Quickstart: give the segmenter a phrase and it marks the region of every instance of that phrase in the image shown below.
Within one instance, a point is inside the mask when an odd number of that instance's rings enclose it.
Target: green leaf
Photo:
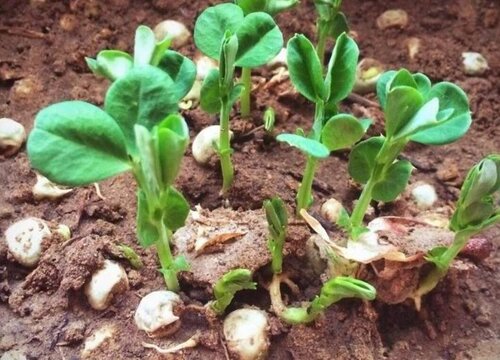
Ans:
[[[392,70],[386,72],[381,75],[377,82],[376,88],[377,96],[378,99],[382,109],[384,110],[386,106],[386,103],[387,95],[389,91],[389,86],[393,78],[396,74],[396,71]]]
[[[389,84],[389,91],[390,91],[395,88],[401,86],[411,87],[412,88],[417,89],[417,84],[413,76],[409,71],[405,69],[400,69],[402,70],[397,71],[392,79]]]
[[[158,151],[151,134],[144,126],[136,124],[134,127],[134,132],[138,153],[139,164],[142,172],[142,177],[139,178],[141,182],[140,182],[139,187],[140,187],[149,193],[159,193],[161,186],[161,178]]]
[[[235,4],[226,3],[210,7],[202,12],[196,21],[194,32],[194,40],[198,49],[206,55],[216,60],[219,60],[219,54],[224,36],[225,32],[229,31],[234,34],[243,22],[244,18],[243,10]]]
[[[279,13],[283,12],[292,8],[299,4],[299,0],[269,0],[267,1],[266,2],[266,7],[264,11],[272,16],[274,16]]]
[[[427,99],[438,98],[440,106],[439,109],[438,123],[434,126],[423,131],[417,133],[412,136],[410,140],[429,145],[439,145],[451,143],[464,136],[468,130],[472,121],[467,96],[461,88],[449,82],[442,82],[433,86],[427,95]]]
[[[205,78],[202,85],[200,93],[200,102],[201,108],[205,111],[210,114],[215,114],[221,111],[221,104],[219,78],[220,73],[218,69],[212,69]]]
[[[247,289],[252,290],[256,290],[256,283],[252,281],[252,275],[251,270],[240,268],[238,269],[231,270],[222,276],[215,284],[213,288],[213,291],[215,299],[211,304],[212,309],[218,314],[222,314],[230,304],[236,292]]]
[[[265,111],[263,116],[263,120],[264,128],[268,133],[272,132],[274,130],[275,122],[275,113],[273,108],[272,107],[268,107]]]
[[[172,39],[168,37],[168,35],[161,41],[156,43],[155,48],[150,64],[154,66],[158,66],[158,65],[165,54],[170,45],[172,41]]]
[[[27,148],[32,167],[55,183],[72,186],[78,186],[85,185],[105,179],[131,169],[126,150],[124,137],[115,121],[107,114],[96,106],[80,101],[68,101],[49,106],[38,113],[35,120],[34,127],[28,139]]]
[[[336,103],[346,98],[352,90],[355,82],[356,74],[356,70],[359,54],[359,50],[355,41],[344,33],[338,37],[331,57],[328,65],[328,69],[325,81],[325,86],[327,91],[326,96],[326,101]]]
[[[243,11],[245,15],[247,15],[254,12],[265,11],[267,0],[235,0],[235,2]]]
[[[118,244],[117,247],[124,257],[129,261],[130,265],[136,269],[140,269],[143,267],[143,263],[141,259],[137,253],[130,247],[124,244]]]
[[[138,124],[150,129],[169,114],[177,111],[177,98],[174,84],[170,77],[163,71],[157,68],[148,65],[141,67],[133,68],[125,77],[121,78],[114,82],[107,92],[104,105],[107,113],[112,116],[119,125],[125,136],[128,152],[134,156],[137,152],[134,133],[134,125]]]
[[[171,114],[157,126],[154,130],[157,152],[161,169],[163,185],[167,186],[172,184],[177,176],[185,151],[189,143],[189,129],[183,117],[178,114]]]
[[[399,86],[394,88],[388,93],[386,107],[384,112],[385,114],[385,129],[387,137],[391,137],[397,134],[400,129],[407,125],[410,120],[417,112],[423,104],[423,96],[415,89],[408,86]]]
[[[332,24],[330,34],[333,39],[337,39],[343,32],[347,33],[349,30],[348,22],[346,17],[344,13],[340,12],[338,12],[332,22]]]
[[[150,215],[149,210],[148,203],[145,194],[140,188],[137,192],[137,216],[136,218],[138,239],[141,246],[146,247],[150,246],[156,242],[159,238],[159,233],[156,227],[151,222],[151,213]]]
[[[156,42],[155,36],[153,32],[148,26],[140,25],[136,30],[135,36],[134,53],[134,65],[137,66],[148,65],[151,61],[155,52]]]
[[[384,142],[384,137],[372,137],[355,145],[349,156],[348,169],[349,174],[356,182],[364,184],[368,181],[372,173],[377,155],[382,147]]]
[[[349,148],[361,139],[365,132],[362,124],[354,116],[346,114],[338,114],[327,121],[322,130],[321,138],[321,142],[331,151]]]
[[[417,86],[418,91],[426,98],[429,99],[428,94],[431,88],[431,82],[429,78],[424,74],[420,73],[417,73],[413,74],[413,79],[414,79]]]
[[[94,74],[106,77],[110,80],[113,81],[126,75],[133,66],[133,60],[131,56],[124,52],[116,50],[102,50],[97,56],[96,60],[86,58],[88,64]]]
[[[287,43],[287,62],[291,81],[298,92],[312,102],[316,102],[324,97],[325,89],[322,77],[322,66],[315,49],[313,45],[304,35],[297,34]]]
[[[159,68],[167,73],[173,81],[174,95],[179,101],[191,90],[196,77],[196,66],[191,60],[177,52],[171,50],[167,50],[162,57],[158,64]]]
[[[220,72],[219,77],[219,82],[220,86],[221,96],[227,95],[234,85],[234,74],[235,62],[238,50],[238,39],[236,35],[232,35],[228,30],[224,36],[223,43],[222,41],[219,63],[219,68]]]
[[[267,63],[275,57],[283,47],[283,37],[281,32],[271,16],[262,12],[248,14],[236,31],[236,35],[238,39],[238,51],[235,65],[241,67],[252,68],[261,66]]]
[[[281,142],[285,142],[292,146],[297,148],[306,154],[316,158],[326,158],[329,156],[330,152],[326,146],[322,144],[318,141],[304,137],[299,135],[291,134],[280,134],[275,139]]]
[[[171,185],[168,189],[161,194],[159,203],[161,204],[162,208],[162,219],[166,227],[173,232],[185,225],[185,222],[189,213],[189,205],[182,194],[173,187]]]
[[[439,101],[437,98],[433,98],[421,107],[417,112],[405,126],[396,133],[396,138],[402,138],[407,137],[414,134],[418,134],[419,132],[436,125],[439,108]]]
[[[373,189],[372,194],[373,199],[378,201],[389,202],[393,201],[406,187],[410,177],[413,167],[409,161],[403,160],[399,160],[391,165],[385,174],[385,178],[376,183]]]

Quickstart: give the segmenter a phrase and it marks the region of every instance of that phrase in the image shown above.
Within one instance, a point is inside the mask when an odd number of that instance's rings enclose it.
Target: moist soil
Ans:
[[[56,224],[67,224],[72,230],[71,241],[50,241],[35,271],[18,266],[7,253],[3,240],[0,245],[0,354],[15,351],[29,359],[81,359],[84,340],[104,325],[114,333],[107,343],[87,357],[95,359],[162,359],[154,350],[143,347],[142,341],[164,346],[186,340],[198,331],[202,334],[199,347],[170,356],[176,359],[227,359],[218,320],[208,319],[194,310],[184,313],[181,330],[168,339],[151,339],[134,325],[133,315],[142,295],[164,288],[154,249],[138,247],[135,234],[135,186],[131,175],[122,175],[100,184],[104,200],[99,197],[93,187],[79,188],[56,202],[34,200],[31,189],[36,179],[23,148],[16,156],[0,161],[0,236],[15,221],[32,215]],[[484,155],[500,150],[500,47],[499,2],[478,0],[438,1],[373,1],[350,0],[343,4],[363,57],[373,57],[389,68],[403,67],[425,73],[434,81],[450,80],[460,85],[469,95],[474,122],[468,134],[456,143],[438,148],[411,144],[402,155],[415,165],[412,182],[423,180],[437,187],[440,207],[452,206],[467,170]],[[483,235],[494,243],[490,257],[478,262],[463,259],[433,293],[425,298],[420,313],[409,303],[389,305],[378,302],[342,301],[312,325],[289,327],[272,317],[270,359],[497,359],[500,352],[500,252],[500,233],[498,227]],[[5,0],[0,3],[0,117],[14,118],[31,131],[35,114],[43,107],[58,101],[77,99],[102,105],[107,82],[90,74],[83,59],[107,48],[130,51],[134,32],[138,24],[153,26],[165,18],[183,21],[192,31],[197,14],[216,1],[155,0],[151,1],[113,0],[25,1]],[[276,142],[261,130],[247,134],[262,123],[262,114],[267,106],[275,107],[277,122],[276,133],[311,127],[313,106],[295,92],[288,81],[265,69],[254,72],[254,109],[251,120],[241,120],[233,113],[235,182],[226,202],[219,195],[221,177],[216,163],[201,168],[187,151],[177,185],[193,206],[214,209],[224,206],[240,211],[261,209],[263,200],[279,194],[292,207],[305,160],[299,152]],[[126,268],[131,289],[115,298],[109,309],[99,312],[89,307],[81,287],[106,258],[117,260]],[[350,182],[346,170],[347,153],[339,153],[322,162],[314,184],[315,208],[331,196],[351,205],[360,189]],[[304,251],[299,245],[309,237],[307,228],[297,223],[285,266],[302,291],[299,297],[289,294],[291,301],[309,300],[318,290],[321,281],[303,274]],[[269,280],[265,239],[256,224],[260,247],[244,254],[244,261],[256,268],[261,289],[254,293],[245,292],[236,297],[232,309],[247,304],[269,309],[270,302],[264,287]],[[314,9],[311,1],[303,1],[298,8],[276,18],[287,40],[296,31],[314,37]],[[199,277],[182,276],[182,296],[188,304],[203,305],[210,297],[210,271],[198,264],[206,272]],[[381,110],[368,101],[346,100],[341,109],[375,120],[372,135],[382,131]],[[410,15],[407,28],[378,30],[375,19],[388,8],[402,8]],[[490,69],[482,76],[467,76],[463,73],[461,52],[478,51],[488,60]],[[217,123],[217,119],[196,109],[183,111],[193,136],[205,126]],[[416,216],[404,197],[393,204],[375,206],[375,215]],[[135,248],[145,264],[140,270],[133,269],[115,249],[120,242]],[[232,260],[239,249],[232,243],[215,251],[217,260],[224,264],[223,252]],[[413,36],[421,39],[420,51],[410,59],[406,42]],[[194,53],[193,43],[178,50],[191,57]],[[243,225],[248,227],[256,221],[251,218]],[[367,94],[364,99],[375,100],[374,94]]]

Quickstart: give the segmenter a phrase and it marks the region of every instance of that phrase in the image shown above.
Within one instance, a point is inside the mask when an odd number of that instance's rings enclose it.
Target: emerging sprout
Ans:
[[[17,153],[22,146],[26,138],[26,133],[23,125],[11,119],[7,118],[0,118],[0,156],[9,157]]]
[[[408,15],[405,10],[399,9],[392,9],[386,11],[379,16],[376,21],[377,27],[382,30],[384,30],[393,27],[401,28],[402,29],[407,27],[409,19]]]
[[[212,156],[216,154],[219,147],[220,125],[212,125],[207,127],[200,131],[193,141],[192,146],[192,151],[194,159],[200,164],[207,164]],[[232,132],[230,132],[230,137],[232,137]]]
[[[247,289],[254,290],[256,289],[256,283],[252,281],[252,274],[250,270],[246,269],[234,269],[223,275],[214,285],[213,290],[215,300],[210,303],[211,308],[219,315],[222,315],[231,302],[236,292]]]
[[[183,196],[173,185],[179,170],[181,161],[189,141],[189,131],[185,120],[176,113],[179,101],[184,94],[183,85],[175,82],[168,73],[146,64],[131,69],[122,77],[116,80],[107,91],[103,109],[82,101],[68,101],[52,105],[40,111],[35,120],[34,128],[28,139],[27,148],[32,166],[51,181],[67,186],[82,186],[94,183],[127,171],[132,172],[138,184],[137,199],[137,231],[140,244],[145,247],[155,245],[160,259],[162,273],[168,288],[175,291],[179,289],[177,273],[187,268],[185,258],[173,256],[170,249],[170,239],[174,231],[183,226],[189,211],[189,205]]]
[[[156,39],[159,43],[165,39],[170,39],[172,46],[178,48],[186,45],[189,41],[191,34],[187,28],[183,23],[173,20],[166,20],[159,23],[155,26],[153,31]]]
[[[272,133],[274,129],[275,123],[275,112],[273,108],[272,107],[268,107],[265,111],[263,117],[264,128],[267,133]]]
[[[268,226],[269,235],[268,246],[272,259],[272,269],[274,274],[278,274],[282,272],[283,254],[283,249],[286,238],[288,223],[288,215],[283,201],[279,198],[272,198],[274,199],[264,201],[264,209],[265,209]]]
[[[361,139],[370,124],[370,120],[362,122],[351,115],[338,113],[338,103],[349,95],[354,84],[356,68],[359,51],[355,42],[344,33],[338,37],[325,76],[319,58],[311,42],[304,35],[296,35],[288,42],[287,49],[290,78],[295,88],[305,97],[316,104],[314,119],[311,131],[306,135],[302,129],[297,129],[296,134],[279,134],[276,139],[299,149],[307,156],[306,168],[297,195],[297,215],[301,209],[306,209],[313,203],[312,185],[316,168],[320,160],[328,157],[331,151],[349,148]]]
[[[480,53],[474,52],[466,52],[462,53],[464,72],[468,75],[480,75],[486,72],[489,68],[487,61]]]
[[[143,264],[142,260],[141,259],[137,253],[130,247],[124,244],[120,244],[116,246],[121,252],[124,257],[128,260],[132,267],[136,269],[138,269],[142,268]]]
[[[426,259],[434,264],[434,268],[421,282],[413,297],[418,309],[420,305],[422,296],[432,291],[446,274],[453,260],[467,244],[468,240],[473,236],[496,224],[500,223],[500,209],[498,197],[500,190],[500,155],[490,155],[473,167],[469,172],[464,182],[450,225],[450,229],[455,232],[455,237],[451,247],[436,247],[429,252]]]
[[[224,319],[223,330],[229,352],[238,360],[265,360],[270,343],[269,338],[269,324],[267,314],[261,310],[248,308],[244,308],[232,312]]]
[[[139,329],[146,331],[150,337],[162,337],[171,335],[178,330],[181,324],[178,316],[183,309],[183,303],[179,296],[173,292],[169,291],[154,291],[145,296],[140,302],[134,316],[135,323]]]
[[[356,80],[353,89],[354,92],[361,94],[369,93],[375,90],[377,82],[380,77],[384,71],[384,67],[383,64],[376,60],[371,58],[363,58],[359,63],[356,70]]]
[[[293,324],[308,323],[312,321],[334,303],[346,298],[358,298],[366,300],[374,300],[376,296],[376,289],[372,286],[364,281],[348,277],[343,277],[339,276],[328,281],[324,284],[319,295],[306,307],[295,308],[291,307],[286,309],[280,316],[286,321]]]
[[[36,175],[37,181],[32,190],[35,200],[41,200],[46,199],[51,200],[55,200],[73,191],[73,189],[62,188],[53,183],[45,177],[37,173]]]
[[[92,276],[89,282],[85,286],[84,291],[91,306],[97,310],[104,310],[109,306],[114,296],[128,290],[129,284],[126,272],[119,264],[110,260],[105,260],[103,267],[95,272]]]
[[[11,225],[5,232],[5,237],[8,248],[13,257],[22,265],[28,267],[34,267],[38,262],[41,256],[42,250],[42,244],[44,240],[51,237],[51,232],[45,222],[41,219],[31,217],[19,221]]]
[[[411,194],[418,208],[423,210],[427,209],[432,208],[435,203],[438,199],[435,188],[431,185],[426,183],[420,183],[415,185],[411,191]]]

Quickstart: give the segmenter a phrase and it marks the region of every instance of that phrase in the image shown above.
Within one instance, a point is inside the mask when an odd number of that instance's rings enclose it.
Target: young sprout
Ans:
[[[283,249],[286,238],[288,219],[286,208],[283,202],[280,198],[272,198],[274,199],[264,201],[264,207],[268,224],[269,237],[268,244],[269,251],[271,252],[272,262],[272,269],[274,274],[279,274],[282,272],[283,254]]]
[[[428,145],[439,145],[451,143],[462,137],[470,127],[471,119],[467,96],[458,86],[448,82],[442,82],[431,86],[430,80],[421,73],[412,74],[404,69],[397,71],[390,71],[383,74],[377,84],[377,95],[385,116],[385,136],[372,137],[356,145],[350,153],[348,167],[349,173],[354,180],[365,185],[352,213],[349,226],[355,231],[361,229],[364,216],[372,199],[385,202],[391,202],[406,188],[413,167],[409,161],[396,159],[409,141],[413,141]]]
[[[139,269],[143,267],[143,263],[141,259],[137,253],[130,247],[124,244],[123,244],[116,245],[118,249],[126,259],[127,259],[131,266],[135,268],[135,269]]]
[[[58,184],[73,186],[82,186],[94,183],[130,170],[135,177],[139,188],[137,192],[137,231],[140,244],[145,246],[156,245],[163,275],[169,290],[178,291],[177,273],[188,268],[184,258],[174,258],[170,249],[170,240],[173,232],[183,226],[189,211],[189,205],[182,195],[173,186],[183,156],[189,141],[189,132],[185,120],[175,112],[181,95],[176,90],[176,84],[166,72],[148,65],[131,69],[125,76],[116,80],[107,91],[103,110],[91,104],[80,101],[68,101],[52,105],[37,113],[33,130],[28,139],[27,149],[32,166],[50,180]]]
[[[500,222],[500,204],[499,200],[500,190],[500,154],[487,156],[470,170],[462,186],[461,192],[449,227],[455,234],[454,241],[450,247],[436,247],[429,252],[426,259],[434,264],[434,268],[421,282],[414,295],[415,304],[419,309],[422,296],[432,291],[446,274],[454,259],[466,245],[471,237]]]
[[[317,14],[316,27],[317,51],[321,65],[323,67],[325,55],[326,43],[329,38],[335,40],[344,32],[348,32],[349,29],[346,17],[343,12],[339,11],[343,0],[314,0],[314,2]]]
[[[267,315],[264,311],[258,309],[246,308],[233,311],[229,314],[224,321],[223,327],[223,331],[227,344],[228,350],[235,359],[244,360],[262,360],[266,359],[268,350],[270,345],[269,336],[270,327]]]
[[[267,133],[272,133],[274,129],[275,123],[275,112],[273,108],[272,107],[268,107],[265,111],[263,117],[264,128]]]
[[[195,80],[196,74],[196,66],[191,60],[177,52],[168,49],[171,43],[172,37],[168,35],[161,40],[157,40],[154,33],[149,27],[141,25],[137,29],[135,35],[134,52],[133,56],[125,52],[117,50],[104,50],[98,53],[96,59],[86,58],[87,64],[93,73],[99,76],[103,76],[111,81],[115,81],[125,76],[134,68],[149,65],[157,67],[165,72],[168,76],[171,84],[173,83],[171,90],[180,101],[191,89]]]
[[[322,287],[319,295],[315,297],[313,301],[306,307],[289,307],[279,316],[289,323],[294,324],[308,323],[313,321],[331,305],[345,298],[358,298],[366,300],[374,300],[376,296],[376,289],[371,285],[363,281],[349,277],[338,276],[326,282]]]
[[[351,91],[355,80],[356,67],[359,53],[356,43],[343,32],[338,38],[327,68],[327,73],[324,78],[320,60],[311,42],[304,35],[295,35],[287,44],[288,66],[291,80],[294,86],[304,97],[315,103],[315,111],[314,120],[311,132],[306,136],[301,128],[294,134],[279,134],[276,140],[285,142],[299,149],[307,155],[306,167],[297,195],[297,215],[301,209],[306,209],[312,204],[312,185],[316,168],[319,160],[328,157],[331,151],[349,148],[361,139],[369,125],[369,121],[361,122],[351,115],[338,113],[338,102],[346,98]]]
[[[222,315],[230,304],[236,292],[247,289],[254,290],[256,289],[256,283],[252,281],[252,274],[250,270],[246,269],[234,269],[223,275],[215,284],[213,288],[213,292],[215,300],[210,303],[211,310],[214,310],[217,315]]]
[[[221,58],[221,45],[229,34],[236,37],[238,41],[232,41],[237,44],[236,53],[231,63],[225,64],[226,70],[228,66],[242,67],[242,89],[237,91],[241,93],[241,116],[250,116],[251,69],[264,65],[277,55],[283,44],[282,34],[271,15],[261,11],[253,12],[245,14],[244,10],[239,6],[234,4],[220,4],[215,6],[207,8],[198,18],[195,25],[194,38],[196,46],[206,55],[217,60]],[[221,73],[223,71],[223,63],[220,62]],[[213,113],[218,111],[204,110]],[[221,99],[225,94],[221,92]]]

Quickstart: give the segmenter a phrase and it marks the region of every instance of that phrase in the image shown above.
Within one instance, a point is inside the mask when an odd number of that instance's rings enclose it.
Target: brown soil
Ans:
[[[79,359],[85,339],[102,326],[114,326],[115,334],[106,346],[90,356],[95,359],[160,359],[154,350],[144,348],[141,342],[154,342],[134,326],[133,314],[141,297],[151,291],[164,288],[154,250],[139,248],[135,235],[135,194],[132,176],[125,175],[103,182],[100,187],[106,199],[101,201],[92,187],[78,189],[57,202],[34,201],[31,191],[35,178],[24,150],[13,157],[0,162],[0,235],[13,222],[26,216],[34,216],[71,226],[73,241],[50,243],[37,270],[30,271],[11,262],[2,240],[0,246],[0,354],[17,349],[29,359]],[[345,1],[345,10],[356,33],[362,57],[374,57],[390,68],[405,67],[428,74],[433,81],[448,80],[456,82],[469,94],[474,122],[468,134],[456,144],[436,148],[412,144],[404,154],[416,167],[412,181],[424,180],[435,185],[440,197],[439,206],[449,205],[456,200],[461,182],[468,168],[485,155],[500,150],[500,86],[499,2],[481,0],[439,1],[392,0],[390,7],[407,10],[410,20],[408,28],[379,31],[374,20],[390,6],[385,1]],[[453,272],[424,302],[422,311],[418,314],[410,304],[392,305],[346,301],[329,309],[324,318],[310,326],[288,327],[273,318],[270,359],[497,359],[500,345],[500,277],[498,270],[500,233],[497,227],[484,235],[494,243],[493,254],[481,263],[467,263],[463,270]],[[153,26],[161,20],[170,18],[182,21],[192,29],[197,14],[213,1],[156,0],[148,1],[116,0],[20,1],[0,1],[0,117],[12,117],[31,131],[34,116],[42,107],[58,101],[76,99],[102,104],[106,83],[88,72],[83,59],[105,48],[117,48],[130,51],[134,30],[141,23]],[[313,107],[292,90],[287,81],[273,86],[259,86],[255,92],[256,104],[251,123],[234,118],[236,179],[229,197],[229,205],[236,210],[259,209],[265,199],[279,194],[291,207],[305,162],[299,152],[277,143],[260,131],[248,136],[241,136],[260,124],[263,110],[271,104],[277,111],[277,132],[292,131],[298,126],[309,128]],[[111,307],[101,313],[90,309],[81,287],[105,258],[113,258],[125,265],[131,284],[130,291],[115,298]],[[216,166],[199,167],[189,153],[185,158],[178,185],[192,204],[215,210],[223,204],[219,194],[221,179]],[[345,152],[322,162],[314,184],[316,206],[332,195],[348,205],[360,191],[348,181]],[[194,312],[183,315],[183,328],[170,339],[153,341],[161,346],[186,340],[197,330],[204,330],[202,345],[172,357],[191,359],[225,359],[225,352],[216,329],[210,328],[205,318]],[[314,10],[310,1],[303,1],[299,8],[277,18],[286,38],[297,32],[314,35]],[[490,70],[481,77],[468,77],[462,72],[461,53],[465,51],[478,51],[488,59]],[[317,291],[319,282],[297,277],[303,252],[294,247],[296,258],[289,259],[291,272],[303,292],[299,301],[310,299]],[[347,101],[341,107],[359,116],[371,116],[376,122],[373,134],[382,128],[380,110],[362,103]],[[143,259],[145,266],[137,271],[118,255],[114,246],[122,242],[134,248]],[[192,134],[218,120],[196,109],[184,112]],[[200,305],[207,300],[206,288],[185,277],[185,301]],[[257,295],[245,293],[236,298],[234,308],[249,303],[270,307],[266,291],[262,290]],[[408,206],[399,202],[375,208],[376,214],[408,216]],[[421,49],[414,59],[409,58],[405,42],[410,37],[421,38]],[[268,249],[261,245],[255,268],[266,262]],[[272,76],[267,69],[254,73],[254,81]],[[194,52],[193,44],[180,50],[189,56]],[[305,238],[304,231],[298,226],[296,239]],[[267,274],[264,270],[259,273],[265,283]]]

